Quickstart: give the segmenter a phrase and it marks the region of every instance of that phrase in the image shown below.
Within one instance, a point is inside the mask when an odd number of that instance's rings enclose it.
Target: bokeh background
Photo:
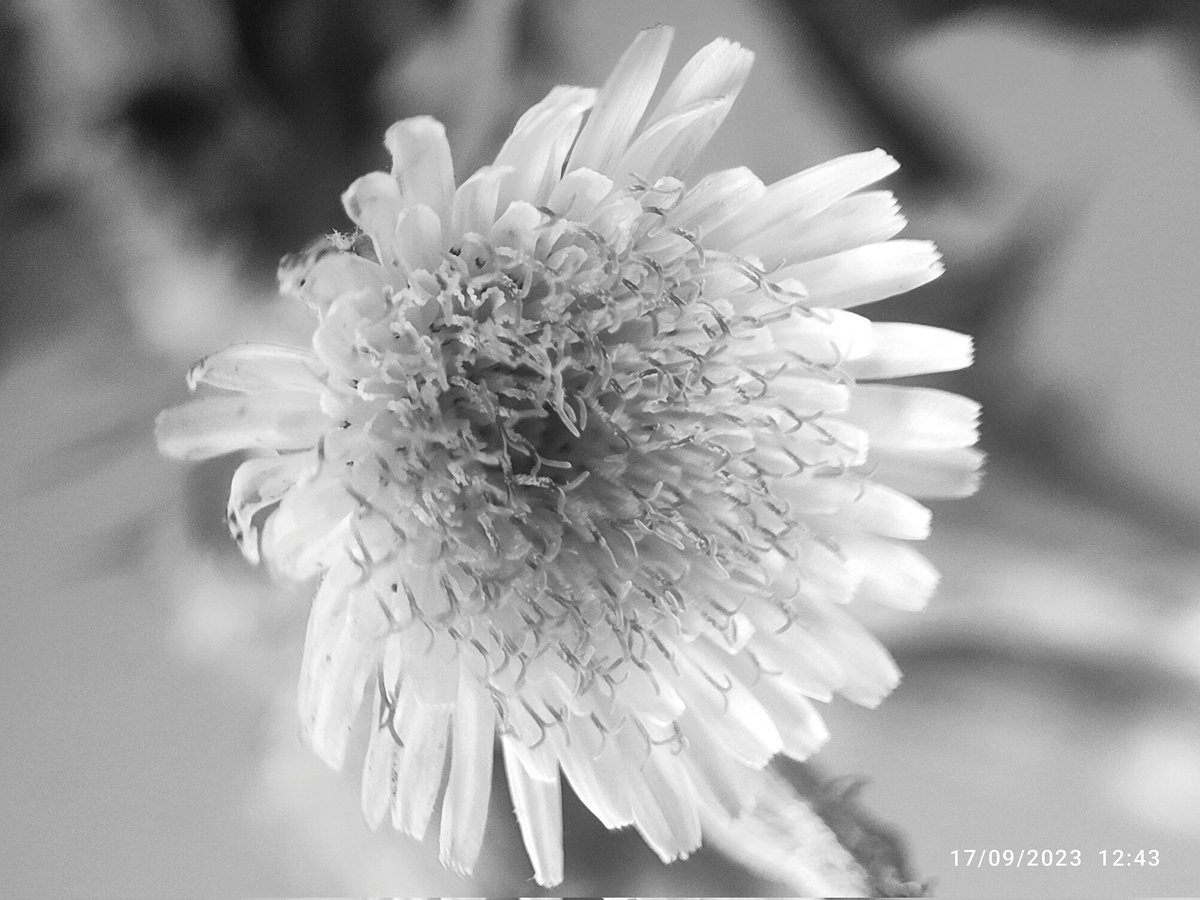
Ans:
[[[356,175],[384,165],[381,132],[395,118],[430,112],[446,122],[461,176],[488,159],[519,112],[557,82],[598,84],[639,27],[669,21],[679,30],[669,70],[717,34],[744,42],[759,54],[749,85],[698,168],[748,164],[767,182],[838,154],[882,145],[904,165],[891,182],[911,220],[906,235],[937,240],[949,271],[939,282],[868,309],[870,315],[950,325],[977,337],[978,366],[941,384],[981,399],[990,470],[976,498],[938,505],[928,553],[945,574],[940,595],[918,616],[860,608],[905,670],[903,685],[875,712],[836,702],[826,710],[833,737],[809,773],[868,776],[861,803],[903,833],[916,871],[944,895],[1181,895],[1200,886],[1200,305],[1200,4],[1162,0],[610,0],[155,0],[9,0],[0,7],[0,731],[0,883],[7,894],[536,895],[502,787],[496,788],[485,856],[471,881],[441,871],[433,845],[368,831],[357,811],[357,775],[328,772],[299,746],[292,704],[308,592],[272,586],[235,556],[220,522],[230,460],[188,468],[158,459],[150,433],[155,412],[182,397],[186,364],[235,339],[303,340],[303,315],[274,301],[275,261],[343,222],[337,196]],[[609,835],[574,803],[567,807],[567,895],[788,894],[709,851],[666,869],[630,834]],[[1083,866],[1063,869],[955,869],[953,849],[1081,849]],[[1158,867],[1103,868],[1099,851],[1158,850]]]

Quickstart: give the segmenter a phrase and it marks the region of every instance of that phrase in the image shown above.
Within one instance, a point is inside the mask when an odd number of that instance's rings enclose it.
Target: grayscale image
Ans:
[[[1188,896],[1200,885],[1200,368],[1200,320],[1200,6],[1181,0],[12,0],[0,7],[0,368],[3,636],[0,888],[14,896]]]

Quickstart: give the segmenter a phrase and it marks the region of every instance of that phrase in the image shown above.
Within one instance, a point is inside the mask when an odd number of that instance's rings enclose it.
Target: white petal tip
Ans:
[[[424,115],[400,120],[388,127],[385,133],[384,142],[386,148],[394,154],[411,136],[444,136],[445,128],[440,121],[430,116]]]
[[[383,172],[371,172],[356,179],[341,195],[341,202],[347,214],[356,224],[363,225],[368,214],[367,210],[370,203],[379,200],[393,200],[399,197],[399,186],[393,177]]]
[[[971,336],[946,329],[912,323],[892,322],[878,322],[871,325],[873,347],[870,352],[861,358],[848,361],[843,368],[846,373],[856,379],[883,379],[961,370],[972,365],[974,358],[974,345]]]
[[[855,704],[867,709],[876,709],[898,686],[901,680],[898,673],[895,681],[879,688],[861,692],[847,690],[843,690],[843,696]]]
[[[469,877],[473,873],[474,867],[474,861],[467,862],[457,857],[452,850],[450,853],[444,852],[440,854],[439,859],[442,866],[460,877]]]
[[[896,171],[900,168],[900,163],[886,151],[881,148],[876,148],[868,152],[871,161],[877,166],[878,170],[884,172],[881,178]]]
[[[944,274],[945,270],[942,254],[934,242],[927,240],[904,239],[886,242],[898,251],[894,264],[897,269],[911,272],[912,287],[905,287],[904,290],[909,290],[931,281]]]

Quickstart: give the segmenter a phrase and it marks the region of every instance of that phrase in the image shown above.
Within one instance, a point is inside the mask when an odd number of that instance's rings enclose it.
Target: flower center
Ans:
[[[705,252],[694,237],[667,228],[668,206],[682,196],[646,190],[615,194],[584,225],[539,210],[495,246],[473,234],[451,249],[433,271],[418,270],[385,296],[374,321],[349,330],[376,374],[355,380],[349,402],[369,444],[349,478],[398,534],[435,534],[432,557],[414,555],[409,565],[434,565],[461,599],[431,617],[488,610],[490,625],[513,637],[530,634],[568,650],[594,638],[599,623],[617,642],[595,660],[640,657],[634,634],[662,618],[732,621],[720,598],[757,592],[767,579],[762,560],[795,525],[783,504],[777,504],[753,451],[757,432],[781,433],[804,423],[771,419],[770,375],[745,367],[743,346],[761,347],[767,319],[809,314],[789,298],[767,295],[761,273],[744,260]],[[689,580],[689,610],[678,588]]]

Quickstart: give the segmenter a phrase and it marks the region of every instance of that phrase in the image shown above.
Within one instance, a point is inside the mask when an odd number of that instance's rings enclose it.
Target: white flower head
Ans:
[[[443,862],[467,872],[482,846],[496,734],[518,820],[540,884],[562,881],[561,777],[608,828],[634,825],[665,862],[688,855],[701,843],[701,816],[737,817],[750,801],[751,773],[779,754],[807,758],[827,736],[812,702],[837,694],[873,706],[898,683],[888,654],[842,610],[852,596],[915,609],[932,593],[937,572],[904,542],[927,536],[930,513],[914,496],[963,496],[977,483],[976,404],[956,394],[877,381],[968,366],[970,339],[934,327],[870,321],[846,309],[908,290],[941,274],[939,255],[929,242],[892,239],[905,223],[890,192],[863,190],[897,168],[882,150],[845,156],[766,186],[745,168],[718,171],[690,185],[681,178],[720,124],[750,71],[752,53],[722,38],[699,50],[646,115],[673,31],[663,26],[639,34],[601,90],[559,86],[521,117],[494,161],[456,187],[444,128],[430,117],[400,121],[386,132],[393,170],[360,177],[342,197],[359,234],[282,265],[281,289],[309,303],[317,316],[312,349],[240,344],[201,360],[188,379],[225,391],[162,413],[157,434],[163,451],[189,460],[250,448],[231,485],[229,524],[247,556],[294,580],[321,576],[309,623],[298,697],[304,733],[318,755],[339,767],[365,693],[374,697],[362,792],[365,816],[420,838],[439,804]]]

